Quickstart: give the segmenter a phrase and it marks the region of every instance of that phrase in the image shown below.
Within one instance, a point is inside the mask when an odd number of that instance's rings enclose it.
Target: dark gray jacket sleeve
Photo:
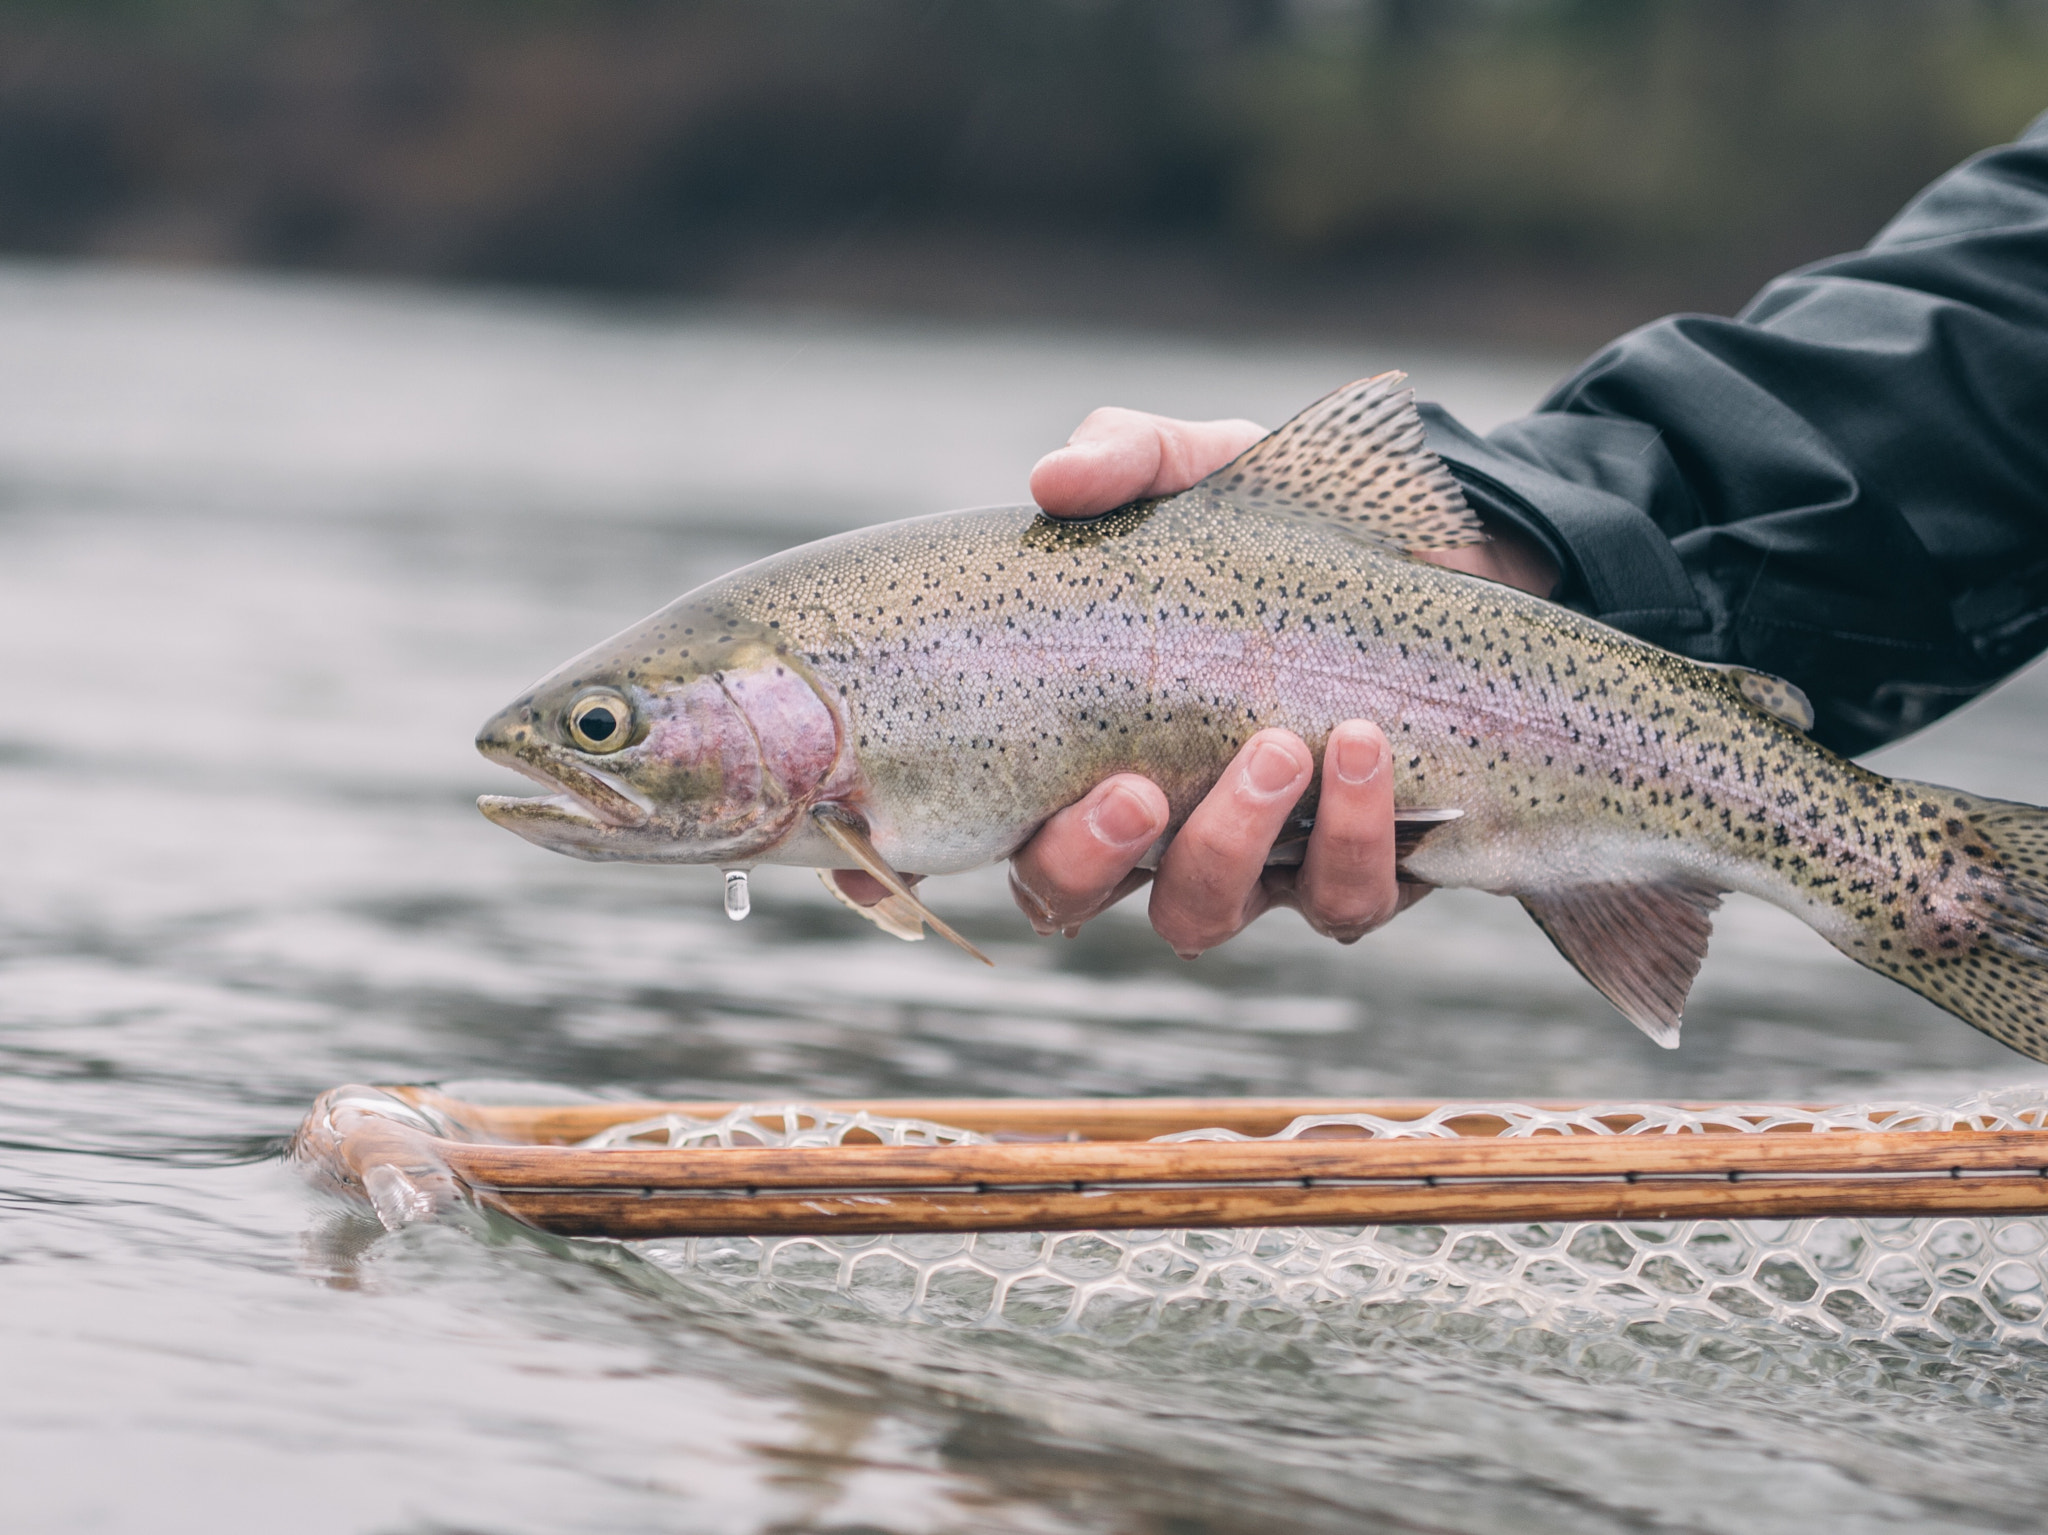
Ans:
[[[1424,407],[1431,440],[1481,511],[1516,524],[1548,547],[1565,573],[1558,600],[1649,640],[1703,660],[1740,662],[1792,679],[1816,704],[1816,737],[1850,754],[1899,737],[1951,711],[2048,648],[2048,116],[2015,143],[1977,156],[1929,187],[1864,249],[1775,280],[1736,318],[1674,315],[1627,335],[1590,360],[1529,415],[1481,439],[1435,407]]]

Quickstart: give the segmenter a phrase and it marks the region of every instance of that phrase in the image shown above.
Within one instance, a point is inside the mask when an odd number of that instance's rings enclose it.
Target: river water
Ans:
[[[956,1348],[928,1323],[819,1313],[628,1250],[457,1223],[396,1231],[319,1203],[275,1153],[314,1095],[340,1082],[441,1081],[478,1094],[791,1098],[858,1095],[1321,1094],[1505,1098],[1951,1098],[2044,1073],[1845,960],[1781,913],[1732,898],[1675,1054],[1652,1047],[1583,986],[1511,902],[1444,893],[1353,949],[1321,944],[1285,913],[1191,965],[1121,911],[1072,942],[1034,940],[992,873],[937,882],[932,897],[1000,966],[877,936],[796,871],[758,872],[750,922],[723,919],[716,872],[585,866],[535,851],[477,817],[472,796],[511,785],[470,751],[473,727],[535,675],[704,578],[789,542],[884,517],[1019,497],[1032,459],[1096,402],[1277,420],[1337,382],[1393,364],[1481,427],[1527,406],[1562,363],[1359,346],[1285,350],[1074,333],[978,333],[805,318],[614,311],[374,288],[16,266],[0,271],[0,1527],[25,1531],[555,1532],[560,1531],[1851,1531],[2038,1528],[2048,1377],[2031,1353],[2001,1359],[2000,1390],[1945,1388],[1941,1371],[1855,1389],[1803,1370],[1759,1368],[1736,1389],[1634,1368],[1529,1363],[1448,1335],[1237,1333],[1182,1348],[1002,1333]],[[2035,672],[1877,761],[1884,768],[2023,799],[2048,798],[2048,676]]]

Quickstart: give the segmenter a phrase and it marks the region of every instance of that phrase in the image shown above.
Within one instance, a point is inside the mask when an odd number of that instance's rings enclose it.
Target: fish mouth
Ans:
[[[498,741],[480,740],[478,746],[483,755],[556,792],[543,796],[480,795],[477,806],[487,818],[525,836],[545,822],[591,830],[636,830],[653,820],[653,808],[618,781],[563,756],[541,742],[515,746]]]
[[[591,846],[617,828],[595,816],[583,802],[570,794],[527,797],[485,794],[478,797],[477,808],[488,819],[527,840],[554,850],[572,851]]]

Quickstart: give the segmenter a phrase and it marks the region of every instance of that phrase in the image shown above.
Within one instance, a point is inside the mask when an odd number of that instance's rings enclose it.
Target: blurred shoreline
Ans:
[[[0,0],[0,253],[183,265],[319,271],[969,320],[1026,319],[1301,338],[1406,336],[1583,351],[1666,311],[1731,312],[1776,272],[1862,244],[1924,183],[1967,154],[2009,138],[2048,103],[2048,0],[1092,0],[693,0],[589,0],[549,6],[464,0]]]
[[[1576,357],[1639,325],[1679,310],[1732,314],[1751,298],[1752,286],[1739,278],[1676,275],[1655,270],[1596,272],[1558,261],[1382,256],[1364,260],[1279,267],[1240,256],[1139,238],[997,237],[974,231],[919,232],[895,236],[857,233],[809,247],[761,252],[719,286],[719,299],[762,309],[828,312],[898,321],[1089,326],[1279,343],[1396,341],[1541,351]]]

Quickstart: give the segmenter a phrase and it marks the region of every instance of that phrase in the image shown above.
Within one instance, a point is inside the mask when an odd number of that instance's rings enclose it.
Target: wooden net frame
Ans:
[[[323,1094],[294,1138],[290,1156],[318,1181],[368,1200],[390,1227],[471,1201],[557,1234],[621,1238],[1574,1221],[2048,1214],[2048,1130],[1996,1128],[1845,1130],[1776,1122],[1769,1107],[1674,1106],[1723,1121],[1694,1133],[1628,1133],[1646,1117],[1638,1110],[1597,1110],[1590,1133],[1507,1134],[1509,1120],[1484,1108],[1440,1118],[1435,1136],[1381,1138],[1345,1125],[1320,1125],[1293,1139],[1156,1140],[1200,1129],[1273,1137],[1304,1116],[1366,1116],[1399,1123],[1443,1115],[1439,1103],[1308,1099],[857,1100],[808,1103],[807,1110],[930,1122],[994,1138],[995,1144],[887,1145],[876,1135],[831,1146],[581,1146],[593,1136],[664,1116],[715,1122],[747,1106],[712,1102],[481,1106],[420,1087],[352,1087]],[[1540,1111],[1579,1112],[1583,1105],[1539,1105]]]

